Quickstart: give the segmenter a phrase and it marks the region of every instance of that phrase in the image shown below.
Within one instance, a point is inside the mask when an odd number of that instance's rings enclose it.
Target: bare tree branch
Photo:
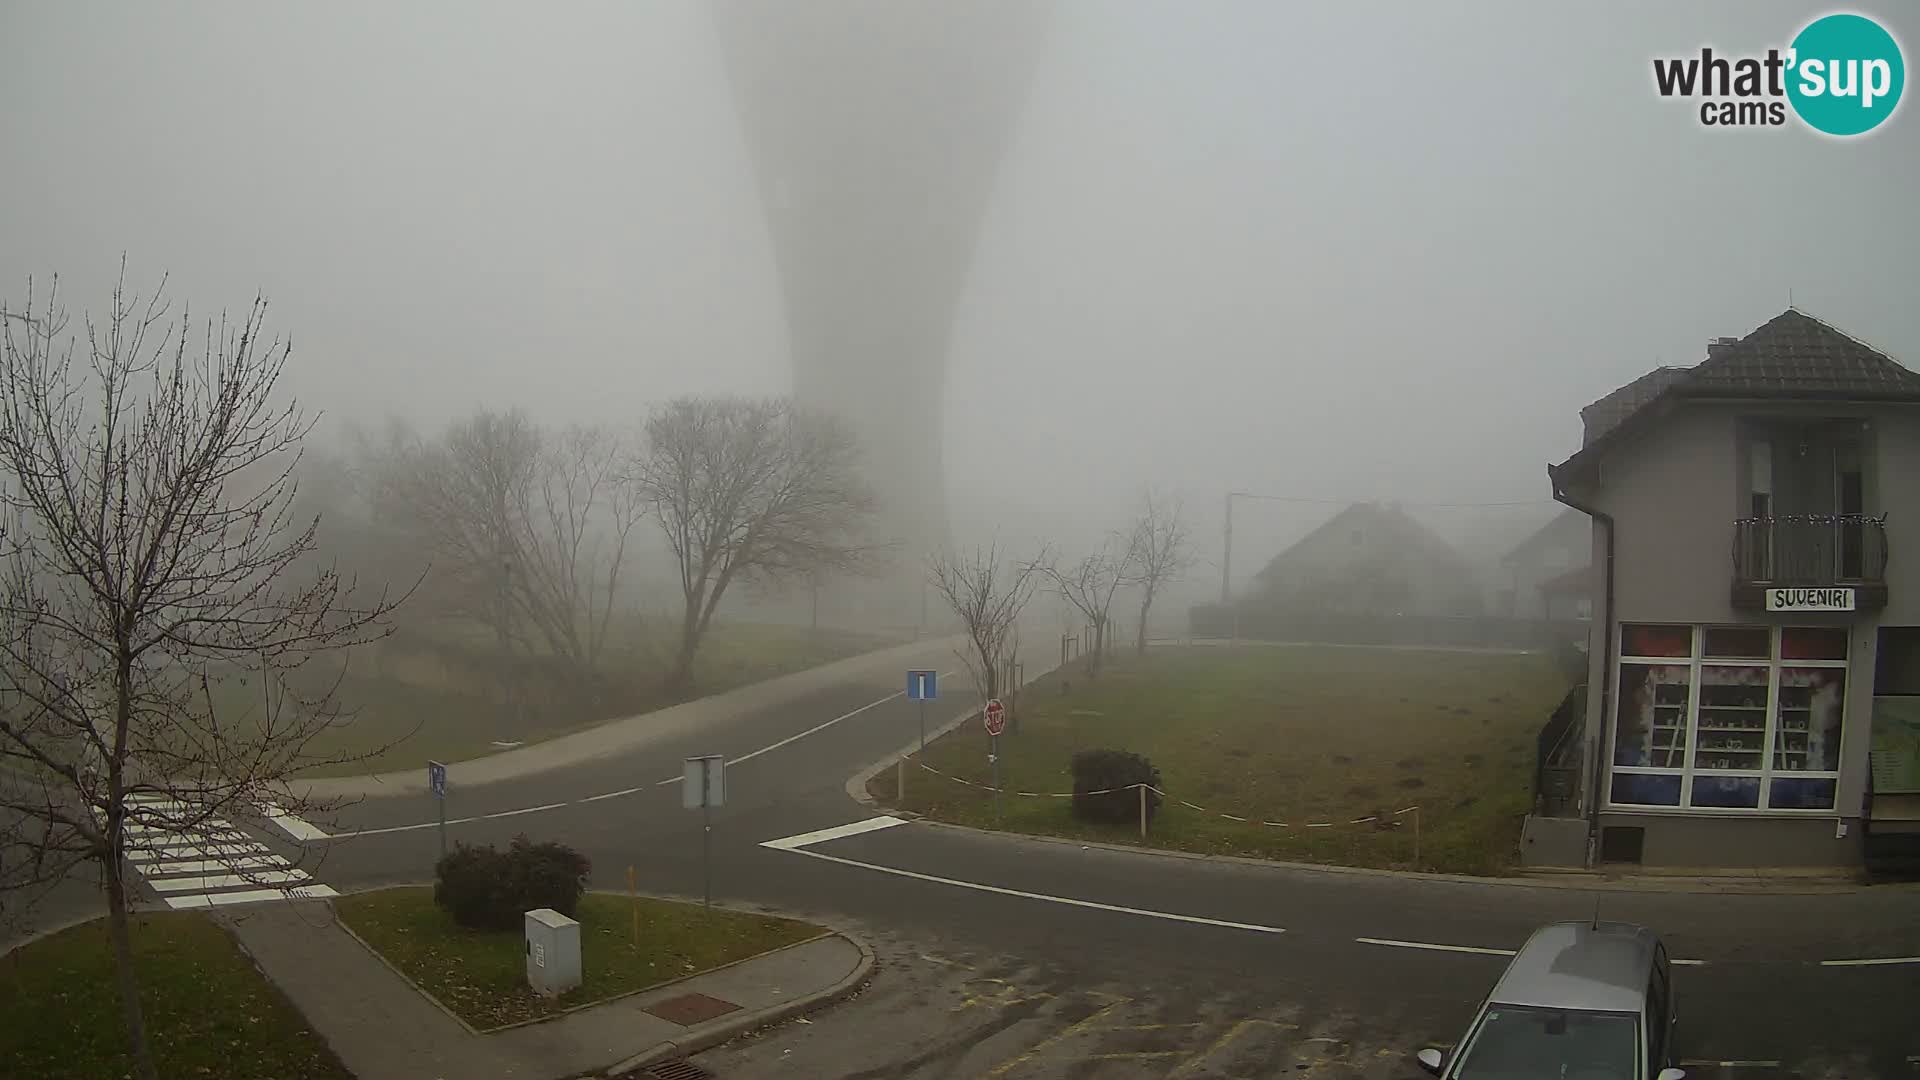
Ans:
[[[1180,501],[1148,491],[1140,514],[1129,533],[1128,542],[1129,583],[1140,587],[1140,606],[1136,645],[1137,653],[1144,655],[1147,646],[1149,614],[1160,590],[1191,567],[1193,559],[1188,528]]]
[[[790,398],[682,397],[655,411],[646,422],[647,449],[630,470],[633,492],[655,515],[678,566],[683,605],[679,648],[667,681],[680,690],[691,684],[694,657],[725,591],[737,581],[779,584],[823,572],[864,573],[872,568],[881,550],[866,541],[865,532],[875,501],[858,473],[858,448],[850,431],[832,418],[799,410]]]
[[[342,718],[330,684],[301,692],[290,677],[311,659],[383,636],[397,601],[383,594],[357,601],[354,584],[325,567],[298,581],[292,571],[313,553],[316,521],[294,517],[300,444],[311,425],[294,403],[279,404],[276,389],[291,347],[265,334],[266,303],[258,299],[237,322],[170,317],[161,291],[144,304],[117,286],[108,316],[69,336],[55,285],[40,306],[29,283],[26,316],[0,318],[0,721],[0,886],[15,891],[48,884],[87,862],[101,869],[126,1023],[141,1077],[154,1077],[131,961],[123,857],[155,836],[201,828],[214,819],[257,818],[269,802],[310,814],[330,809],[294,798],[285,781],[302,768],[367,757],[318,753],[313,740]],[[238,706],[215,688],[230,682],[259,688],[259,705]]]
[[[1097,677],[1106,651],[1110,609],[1116,592],[1129,581],[1133,552],[1124,540],[1108,537],[1097,551],[1064,567],[1050,560],[1039,568],[1054,592],[1080,612],[1092,629],[1095,638],[1087,652],[1089,677]]]
[[[932,557],[928,570],[930,583],[959,619],[970,646],[961,658],[986,698],[998,697],[1002,689],[999,677],[1016,644],[1019,619],[1034,593],[1048,555],[1044,550],[1031,561],[1016,563],[1006,560],[996,541],[983,549],[977,547],[965,555],[946,551]]]

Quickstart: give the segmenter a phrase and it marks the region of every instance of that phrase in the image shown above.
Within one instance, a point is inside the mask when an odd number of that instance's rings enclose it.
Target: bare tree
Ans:
[[[1109,536],[1098,550],[1065,567],[1051,560],[1039,568],[1051,585],[1051,590],[1064,599],[1085,618],[1094,636],[1087,655],[1089,677],[1096,677],[1101,667],[1107,644],[1111,607],[1115,594],[1128,580],[1131,564],[1132,553],[1127,544]]]
[[[1003,555],[996,541],[984,549],[976,547],[968,554],[945,552],[933,556],[929,568],[930,583],[958,618],[969,643],[961,658],[986,699],[1000,696],[999,677],[1017,644],[1018,622],[1039,583],[1046,552],[1028,562],[1012,562]]]
[[[726,589],[740,580],[774,584],[828,572],[866,572],[878,552],[863,539],[874,501],[858,472],[858,447],[850,431],[832,418],[799,410],[788,398],[694,397],[679,398],[656,410],[646,422],[647,450],[634,464],[631,477],[636,493],[656,517],[678,565],[683,607],[679,645],[667,684],[679,690],[691,685],[694,658]]]
[[[366,443],[374,498],[387,516],[402,521],[434,559],[437,593],[447,611],[476,619],[491,628],[501,654],[538,648],[564,660],[582,677],[594,675],[603,654],[632,530],[641,515],[642,504],[619,476],[630,453],[620,438],[606,428],[574,426],[555,434],[541,431],[520,410],[498,413],[484,410],[452,425],[438,442],[426,442],[401,425],[390,425],[384,444]]]
[[[311,752],[312,739],[340,717],[331,690],[303,694],[287,677],[312,658],[380,636],[395,605],[384,594],[364,607],[346,604],[352,586],[328,570],[296,583],[289,572],[311,552],[317,523],[292,517],[299,443],[311,425],[294,404],[277,404],[275,392],[290,346],[264,334],[265,303],[257,301],[237,324],[222,317],[197,335],[187,315],[170,319],[161,289],[145,305],[117,286],[105,321],[87,321],[82,341],[67,335],[56,284],[39,308],[29,283],[25,313],[0,316],[0,505],[6,516],[0,590],[0,827],[0,863],[10,887],[44,883],[91,862],[101,873],[124,1018],[139,1077],[155,1078],[131,955],[125,856],[159,834],[202,828],[218,817],[255,817],[268,801],[303,814],[329,809],[294,797],[285,781],[303,767],[348,759]],[[259,707],[236,703],[217,686],[235,678],[259,688]]]
[[[1146,653],[1150,610],[1162,588],[1192,566],[1190,539],[1181,502],[1147,492],[1144,505],[1130,532],[1128,541],[1129,583],[1140,587],[1140,606],[1136,645],[1137,652],[1142,655]]]

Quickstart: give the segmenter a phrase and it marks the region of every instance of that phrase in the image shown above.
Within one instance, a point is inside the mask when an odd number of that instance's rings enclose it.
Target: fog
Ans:
[[[1697,363],[1710,337],[1743,334],[1793,303],[1913,365],[1920,360],[1920,306],[1914,303],[1920,149],[1911,105],[1871,138],[1830,141],[1801,130],[1713,131],[1651,89],[1650,56],[1778,45],[1812,13],[1799,4],[1282,4],[1086,1],[1051,10],[1024,101],[1008,134],[953,317],[942,396],[898,405],[941,427],[953,532],[1082,548],[1124,520],[1148,486],[1185,498],[1204,557],[1196,589],[1217,580],[1222,496],[1231,489],[1320,501],[1247,504],[1236,543],[1237,580],[1348,500],[1531,504],[1427,513],[1450,538],[1496,550],[1553,515],[1544,468],[1579,445],[1578,408],[1656,365]],[[275,328],[294,337],[293,388],[332,425],[401,412],[431,427],[484,407],[524,407],[542,422],[637,420],[651,404],[684,393],[784,393],[792,384],[781,292],[765,219],[710,13],[697,3],[510,5],[415,1],[403,4],[7,4],[0,15],[0,291],[21,297],[27,276],[60,272],[70,305],[100,307],[123,253],[136,286],[169,274],[174,297],[205,312],[268,295]]]

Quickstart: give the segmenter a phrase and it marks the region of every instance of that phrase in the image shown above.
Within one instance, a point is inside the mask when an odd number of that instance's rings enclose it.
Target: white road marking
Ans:
[[[1107,904],[1075,898],[1036,893],[927,874],[853,860],[796,847],[780,849],[800,855],[840,864],[931,883],[1036,901],[1184,923],[1273,934],[1285,933],[1283,928],[1208,918],[1154,910]]]
[[[1367,937],[1356,937],[1355,941],[1360,943],[1420,950],[1502,956],[1512,956],[1516,954],[1516,950],[1442,944]],[[1707,961],[1700,959],[1676,959],[1670,961],[1672,965],[1705,966]]]
[[[636,793],[644,789],[640,787],[632,787],[583,798],[577,801],[584,803],[625,796]]]
[[[246,874],[214,875],[180,878],[149,879],[147,883],[156,890],[162,892],[205,891],[246,886],[277,884],[310,880],[310,876],[303,870],[291,869],[287,870],[267,870]]]
[[[329,838],[328,833],[297,816],[286,812],[279,806],[269,803],[263,807],[264,817],[298,841],[323,840]]]
[[[1776,1060],[1722,1060],[1688,1059],[1681,1062],[1682,1067],[1704,1068],[1709,1067],[1734,1068],[1750,1067],[1765,1068],[1779,1068],[1780,1062]]]
[[[309,899],[337,897],[339,893],[325,885],[312,885],[283,890],[277,889],[266,889],[238,892],[202,894],[165,898],[169,906],[178,909],[206,908],[236,904],[261,902],[285,899]]]
[[[482,815],[482,819],[492,819],[508,817],[531,813],[540,812],[564,807],[570,804],[563,802],[560,802]]]
[[[128,861],[137,863],[196,858],[215,858],[223,856],[241,856],[271,853],[264,845],[255,843],[247,845],[213,845],[205,847],[171,848],[164,850],[133,849],[126,852],[125,856]]]
[[[334,834],[330,839],[339,840],[350,840],[358,837],[403,832],[436,827],[444,823],[437,821],[407,825],[362,829],[347,833]],[[465,824],[482,819],[477,816],[446,819],[445,825]]]
[[[1356,942],[1368,944],[1422,950],[1502,956],[1515,956],[1515,950],[1441,944],[1366,937],[1355,937]]]
[[[905,824],[905,820],[890,816],[880,816],[829,828],[763,842],[760,846],[784,850],[790,850],[844,837],[856,835]]]
[[[264,854],[255,856],[222,860],[218,859],[167,861],[148,863],[137,868],[148,879],[170,875],[200,873],[219,870],[242,870],[283,865],[284,861],[277,855]]]
[[[1864,958],[1824,960],[1820,962],[1822,966],[1871,966],[1920,964],[1920,956],[1902,957]]]

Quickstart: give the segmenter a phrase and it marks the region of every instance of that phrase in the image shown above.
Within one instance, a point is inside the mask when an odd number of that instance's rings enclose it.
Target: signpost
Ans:
[[[990,739],[989,761],[991,769],[996,821],[1000,818],[1002,802],[1000,775],[998,760],[998,738],[1005,729],[1006,719],[1004,707],[998,698],[988,699],[983,712],[983,723]]]
[[[447,769],[445,764],[430,760],[427,765],[428,781],[432,795],[436,802],[438,811],[438,830],[440,845],[440,853],[443,859],[447,853],[446,822],[445,804],[447,781]]]
[[[724,756],[715,754],[685,758],[683,777],[683,808],[702,810],[703,844],[703,896],[706,907],[711,907],[711,834],[710,813],[712,808],[725,804]]]
[[[927,701],[937,699],[937,673],[932,670],[909,670],[907,674],[907,695],[909,699],[919,702],[920,747],[923,756],[926,748],[925,710]]]

